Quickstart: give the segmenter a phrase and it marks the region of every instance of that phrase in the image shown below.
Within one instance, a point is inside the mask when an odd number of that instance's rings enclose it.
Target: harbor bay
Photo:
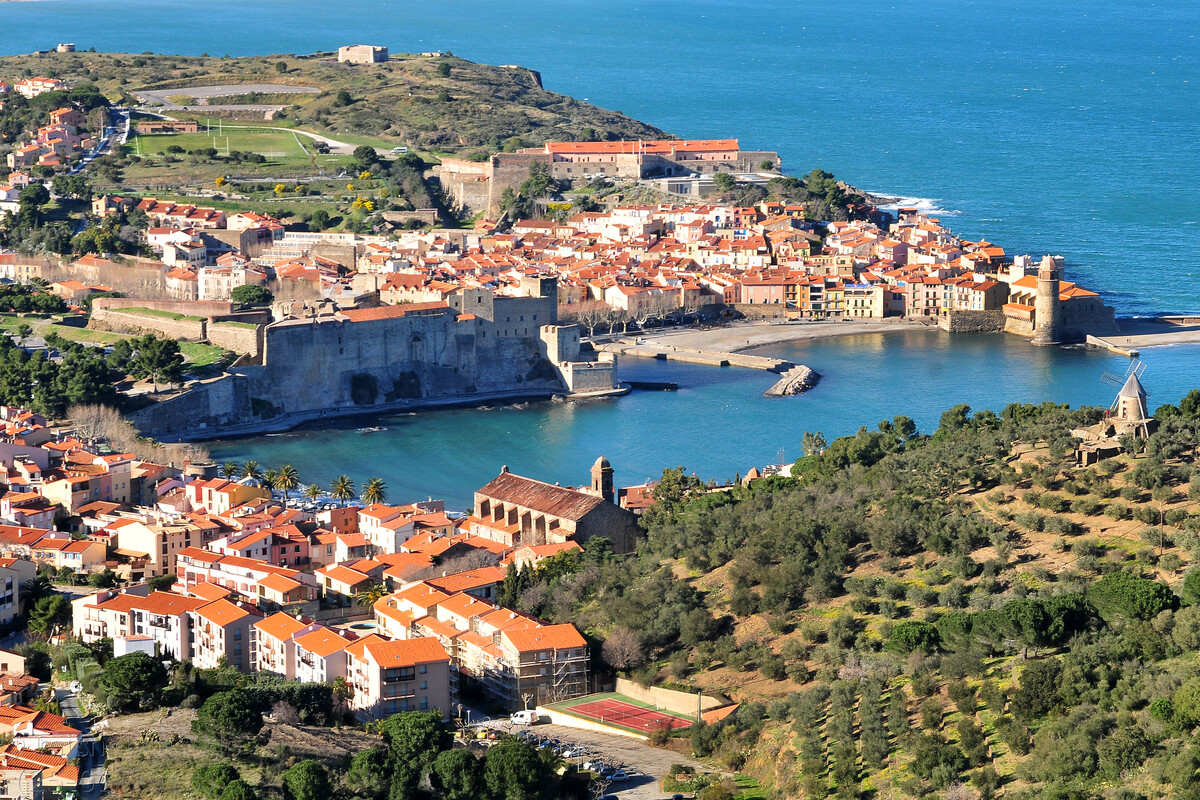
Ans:
[[[618,486],[656,479],[665,467],[682,466],[706,480],[728,481],[752,467],[798,459],[804,432],[821,432],[829,440],[902,413],[913,418],[922,432],[932,432],[943,410],[959,402],[998,412],[1012,402],[1110,405],[1113,391],[1099,380],[1104,372],[1124,373],[1130,360],[1091,347],[1035,348],[1020,338],[1001,335],[949,335],[932,328],[908,332],[851,335],[758,348],[750,352],[805,364],[825,376],[818,387],[802,395],[774,399],[761,396],[779,377],[761,370],[623,358],[619,367],[624,381],[677,382],[678,392],[637,391],[620,398],[563,403],[545,402],[340,420],[335,427],[207,443],[216,461],[253,459],[264,465],[294,464],[304,480],[326,486],[336,474],[346,473],[359,482],[372,475],[384,478],[390,496],[404,500],[443,497],[450,509],[470,506],[473,491],[494,476],[501,466],[551,482],[586,484],[589,464],[602,454],[612,462]],[[1200,376],[1200,345],[1176,345],[1142,350],[1150,408],[1179,401]],[[387,430],[360,432],[362,427],[383,427]]]

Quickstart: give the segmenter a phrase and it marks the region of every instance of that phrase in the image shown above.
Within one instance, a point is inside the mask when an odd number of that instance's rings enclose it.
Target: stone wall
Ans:
[[[1034,331],[1033,321],[1016,319],[1009,317],[1005,317],[1005,332],[1015,335],[1032,338]]]
[[[746,304],[738,303],[728,307],[732,308],[748,319],[780,319],[785,317],[788,310],[785,304]]]
[[[500,153],[491,157],[492,168],[489,183],[488,207],[498,206],[505,188],[511,188],[515,192],[528,176],[530,165],[536,162],[548,163],[548,156],[544,154],[530,153]]]
[[[225,375],[218,378],[194,384],[188,391],[140,410],[130,415],[131,422],[143,433],[150,435],[170,431],[172,439],[191,438],[205,438],[234,426],[252,422],[252,406],[248,382],[243,376]]]
[[[685,715],[695,718],[698,707],[702,712],[728,705],[728,700],[705,695],[674,690],[657,687],[643,687],[634,681],[618,677],[616,681],[616,692],[644,703],[652,703],[660,708],[678,714]]]
[[[597,362],[568,362],[560,365],[567,388],[572,394],[582,394],[610,392],[617,387],[617,367],[615,354],[603,353]]]
[[[473,162],[460,159],[452,159],[446,158],[439,166],[434,168],[435,174],[445,194],[452,199],[452,205],[458,210],[483,210],[488,207],[492,167],[491,162]]]
[[[939,327],[951,333],[994,333],[1006,331],[1006,318],[1001,310],[989,310],[987,311],[945,311],[938,318]]]
[[[1087,298],[1083,300],[1075,300],[1062,304],[1062,313],[1059,333],[1061,342],[1083,342],[1088,334],[1101,336],[1119,334],[1119,328],[1115,321],[1115,313],[1112,307],[1104,306],[1100,298]],[[1005,317],[1004,331],[1012,334],[1032,338],[1034,334],[1034,326],[1032,322]]]
[[[266,327],[262,366],[241,368],[253,387],[253,396],[268,402],[282,413],[370,408],[400,401],[416,401],[524,390],[535,396],[563,390],[558,373],[540,352],[536,335],[521,335],[516,321],[490,324],[480,318],[457,321],[454,309],[434,309],[378,320],[350,322],[334,318],[288,321]]]
[[[93,299],[93,309],[107,309],[114,310],[129,307],[149,308],[156,310],[193,316],[210,317],[234,314],[234,303],[228,301],[164,300],[129,298],[106,298]]]
[[[93,329],[140,335],[153,334],[162,334],[168,337],[189,341],[202,341],[205,337],[205,320],[177,320],[166,317],[138,314],[124,311],[93,308],[88,327]]]
[[[243,324],[236,324],[228,322],[212,322],[207,324],[206,331],[207,340],[212,344],[239,353],[245,353],[257,357],[261,351],[262,336],[263,326],[243,327]]]

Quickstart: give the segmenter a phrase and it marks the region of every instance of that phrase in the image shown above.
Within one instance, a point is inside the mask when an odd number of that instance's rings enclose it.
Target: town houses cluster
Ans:
[[[37,129],[28,142],[17,146],[6,155],[7,165],[10,170],[22,170],[37,166],[57,168],[68,164],[96,146],[97,140],[86,130],[87,118],[81,110],[67,106],[50,111],[47,124]],[[67,91],[70,86],[57,78],[33,77],[12,84],[0,80],[0,111],[5,108],[7,95],[14,92],[28,99],[53,91]],[[6,187],[0,187],[0,202],[15,199],[6,196],[15,185],[11,180]]]
[[[935,217],[900,208],[896,220],[874,213],[876,221],[824,222],[807,220],[803,206],[766,201],[750,208],[723,204],[614,206],[606,211],[579,213],[562,220],[518,220],[505,234],[484,230],[407,231],[384,236],[288,231],[278,219],[254,212],[234,212],[157,200],[104,196],[92,201],[95,216],[138,209],[150,220],[144,238],[160,259],[114,262],[88,255],[65,267],[72,278],[86,285],[137,284],[147,296],[176,300],[227,300],[239,285],[305,286],[310,294],[342,308],[405,303],[444,303],[464,290],[482,288],[500,295],[520,295],[522,278],[555,277],[561,312],[594,329],[597,310],[606,311],[608,328],[725,307],[750,313],[811,319],[934,318],[953,312],[992,311],[1014,320],[1032,321],[1039,263],[1027,256],[1010,256],[999,245],[957,237]],[[1060,303],[1087,311],[1103,308],[1098,294],[1065,281],[1060,284]],[[14,255],[0,258],[0,278],[39,272],[39,266]]]
[[[586,551],[628,553],[635,546],[636,512],[622,506],[607,459],[597,458],[587,482],[576,489],[517,475],[505,468],[477,492],[469,513],[448,512],[443,501],[427,499],[402,505],[349,503],[286,497],[252,476],[238,480],[217,475],[211,464],[191,464],[180,471],[46,425],[44,418],[20,409],[0,408],[0,458],[6,471],[7,491],[0,500],[1,623],[13,619],[21,607],[23,586],[41,570],[84,584],[88,576],[112,573],[116,586],[74,599],[70,633],[85,643],[111,638],[116,656],[137,651],[209,668],[225,664],[244,672],[268,672],[303,681],[347,682],[350,707],[365,720],[407,710],[438,709],[449,716],[465,683],[510,710],[572,698],[590,692],[589,643],[572,624],[551,624],[498,603],[509,571],[534,568],[546,558],[583,557]]]

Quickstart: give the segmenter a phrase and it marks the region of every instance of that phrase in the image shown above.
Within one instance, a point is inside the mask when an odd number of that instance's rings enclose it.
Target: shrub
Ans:
[[[1149,620],[1162,611],[1172,606],[1173,596],[1165,585],[1156,581],[1138,578],[1125,572],[1112,572],[1103,577],[1088,588],[1087,597],[1102,615],[1114,615],[1131,619]]]
[[[898,623],[893,627],[887,643],[887,649],[900,654],[907,654],[917,650],[925,652],[932,652],[938,645],[939,637],[937,628],[927,622],[915,621],[904,621]]]

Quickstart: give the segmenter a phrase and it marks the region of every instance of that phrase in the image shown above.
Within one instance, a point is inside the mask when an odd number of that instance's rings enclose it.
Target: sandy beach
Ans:
[[[628,341],[639,340],[658,345],[669,344],[675,347],[714,352],[732,353],[784,342],[803,341],[849,335],[934,330],[936,326],[890,319],[882,320],[870,320],[815,322],[793,322],[777,324],[766,322],[738,322],[722,327],[704,329],[688,328],[670,328],[636,336],[618,337]]]

